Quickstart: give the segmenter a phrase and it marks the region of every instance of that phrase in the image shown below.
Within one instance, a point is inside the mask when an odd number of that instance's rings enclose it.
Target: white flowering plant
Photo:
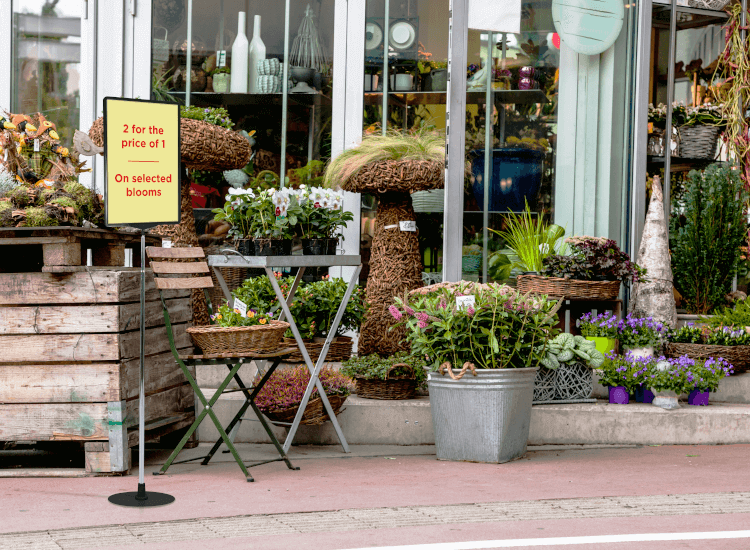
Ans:
[[[296,200],[299,210],[296,214],[296,234],[304,239],[319,239],[338,238],[342,236],[342,228],[347,226],[347,222],[353,221],[353,214],[343,210],[343,192],[320,187],[308,187],[302,184],[298,189],[290,192],[291,196]]]
[[[290,239],[294,237],[300,211],[295,194],[287,189],[263,189],[256,194],[252,189],[230,189],[225,198],[226,202],[224,208],[214,209],[215,219],[229,221],[232,225],[229,236],[237,238],[271,238]]]
[[[223,208],[219,208],[212,210],[215,219],[230,222],[232,227],[227,235],[239,239],[248,237],[250,228],[250,219],[248,211],[256,197],[252,190],[238,189],[230,188],[228,193],[225,198],[226,202]]]

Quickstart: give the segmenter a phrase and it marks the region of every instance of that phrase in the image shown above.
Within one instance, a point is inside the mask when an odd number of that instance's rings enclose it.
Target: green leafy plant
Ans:
[[[555,369],[559,367],[561,363],[577,362],[581,362],[593,368],[599,368],[603,363],[605,359],[604,355],[596,349],[596,344],[592,341],[587,340],[582,336],[566,333],[562,333],[550,341],[546,357],[541,360],[541,364],[546,367],[551,369]]]
[[[725,306],[719,311],[715,312],[713,316],[700,320],[713,328],[724,326],[729,327],[745,327],[750,326],[750,299],[745,299],[736,301],[732,306]]]
[[[331,161],[325,173],[324,186],[328,188],[333,188],[342,186],[365,166],[377,162],[391,160],[422,160],[443,163],[445,159],[445,136],[439,133],[422,127],[409,132],[391,131],[385,135],[368,135],[364,137],[360,145],[355,148],[346,150]]]
[[[699,344],[703,343],[703,331],[700,327],[696,327],[693,323],[688,323],[688,324],[677,329],[670,330],[667,334],[667,341],[674,343],[695,343]]]
[[[352,378],[361,378],[371,380],[385,380],[390,373],[390,377],[408,377],[413,370],[414,378],[419,384],[426,379],[425,362],[423,358],[403,352],[398,352],[392,356],[384,357],[374,354],[361,357],[353,357],[342,363],[341,373]],[[400,364],[407,364],[412,370],[402,367],[392,368]]]
[[[457,367],[469,361],[480,368],[536,367],[545,358],[549,340],[555,334],[556,315],[561,303],[541,297],[521,294],[511,287],[494,283],[486,285],[462,283],[457,286],[441,287],[432,292],[399,298],[389,309],[399,326],[406,326],[406,337],[413,354],[426,358],[434,370],[446,361]],[[474,304],[464,308],[457,305],[456,297],[474,296]]]
[[[750,345],[750,335],[744,329],[734,329],[730,327],[718,327],[705,335],[705,343],[708,345],[732,346],[743,345]]]
[[[197,120],[202,120],[228,129],[232,129],[234,125],[227,110],[221,107],[209,107],[189,106],[191,107],[180,106],[180,114],[182,118]]]
[[[747,222],[745,212],[748,196],[744,189],[738,170],[727,165],[713,164],[704,171],[690,171],[684,196],[674,199],[672,209],[683,214],[672,218],[670,230],[670,244],[675,285],[684,298],[688,312],[702,314],[709,313],[724,302],[724,296],[730,292],[732,279],[737,271],[742,252],[740,248],[746,241]]]
[[[230,67],[228,66],[225,66],[217,68],[210,72],[211,75],[222,74],[230,74],[231,72]]]
[[[645,282],[646,270],[634,263],[626,253],[622,252],[615,241],[610,239],[589,237],[584,236],[580,237],[569,237],[565,242],[570,245],[571,251],[570,255],[550,255],[544,259],[542,273],[552,277],[582,280],[618,281],[627,282]]]
[[[152,76],[152,99],[158,101],[174,103],[179,103],[176,97],[170,94],[173,87],[172,77],[175,75],[171,74],[173,69],[171,68],[163,73],[154,69]]]
[[[499,235],[518,258],[518,262],[511,262],[509,256],[502,260],[496,260],[496,265],[518,267],[525,271],[540,272],[542,268],[544,259],[549,255],[554,254],[565,231],[562,227],[554,224],[548,224],[537,217],[533,216],[527,202],[525,209],[521,214],[510,213],[506,220],[506,231],[489,230]]]

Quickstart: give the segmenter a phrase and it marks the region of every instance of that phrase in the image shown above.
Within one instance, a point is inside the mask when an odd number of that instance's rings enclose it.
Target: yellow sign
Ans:
[[[105,223],[110,226],[129,225],[143,228],[163,224],[175,224],[180,222],[180,167],[179,106],[174,104],[119,98],[104,98],[105,190]]]

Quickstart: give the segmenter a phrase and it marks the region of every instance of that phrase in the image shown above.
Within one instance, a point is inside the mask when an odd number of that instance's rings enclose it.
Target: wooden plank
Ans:
[[[146,395],[187,382],[185,375],[177,364],[171,352],[165,352],[157,355],[146,357],[144,372],[144,390]],[[134,358],[119,365],[120,373],[119,377],[120,385],[120,394],[119,399],[126,400],[137,399],[139,392],[139,384],[140,358]],[[195,366],[188,366],[188,370],[195,380],[196,373]],[[193,348],[184,348],[178,352],[186,351]]]
[[[108,443],[103,441],[88,441],[84,443],[84,448],[86,452],[99,452],[108,451]]]
[[[125,244],[106,244],[108,245],[94,247],[92,250],[92,261],[95,266],[124,266],[125,262]]]
[[[140,241],[140,232],[115,231],[110,229],[86,228],[67,226],[58,226],[54,227],[40,227],[0,228],[0,243],[14,238],[23,239],[25,244],[35,244],[39,238],[58,237],[67,237],[77,239],[108,240],[132,243]],[[147,234],[146,238],[147,244],[156,244],[161,242],[161,238]]]
[[[158,277],[155,282],[158,289],[190,289],[213,288],[213,282],[211,277],[176,278],[168,278]]]
[[[74,403],[72,404],[0,404],[0,441],[81,440],[108,440],[108,425],[106,403]]]
[[[202,248],[198,247],[180,247],[174,248],[152,247],[146,247],[147,256],[152,259],[159,259],[166,258],[170,259],[183,258],[204,258],[205,254]]]
[[[104,452],[85,452],[85,471],[88,473],[108,473],[113,471],[110,465],[110,454],[109,450]],[[128,454],[131,452],[128,448]]]
[[[146,417],[145,419],[146,423],[157,419],[174,416],[185,412],[189,409],[194,408],[194,393],[192,387],[186,383],[185,384],[154,394],[146,396],[145,411]],[[126,402],[126,423],[128,428],[137,428],[139,420],[139,399],[134,399]]]
[[[109,462],[105,465],[100,467],[99,471],[127,471],[130,467],[130,453],[127,442],[127,430],[126,405],[125,401],[116,401],[107,403],[109,430],[109,446],[107,456]]]
[[[19,468],[17,469],[0,469],[0,478],[25,478],[30,477],[34,478],[49,477],[55,478],[74,477],[89,477],[93,474],[87,472],[85,468]]]
[[[140,355],[140,335],[139,330],[125,333],[95,334],[55,334],[33,335],[0,335],[0,360],[4,363],[12,363],[36,361],[45,362],[117,361],[123,359],[131,359]],[[146,328],[146,356],[164,352],[170,348],[165,327]],[[173,325],[175,340],[178,349],[191,346],[190,338],[185,331],[187,323]]]
[[[115,270],[90,269],[84,272],[46,273],[0,273],[0,305],[63,304],[95,304],[125,302],[140,302],[140,271],[134,267]],[[146,290],[146,301],[159,300],[159,294],[155,287],[152,273],[147,269]],[[188,290],[164,291],[165,298],[186,297],[190,294]]]
[[[0,364],[0,403],[70,403],[120,401],[121,386],[120,373],[121,365],[117,363],[91,363],[93,364],[10,365]]]
[[[81,243],[62,243],[60,244],[43,244],[43,257],[44,265],[49,266],[55,265],[74,266],[80,266],[82,262],[81,259]]]
[[[195,419],[194,411],[179,414],[169,418],[179,419],[164,425],[159,421],[147,424],[144,436],[146,442],[160,441],[162,437],[184,428],[191,426]],[[139,436],[137,426],[128,430],[128,446],[133,447],[139,445]],[[197,429],[184,448],[194,448],[197,444],[197,440],[194,445],[190,443],[196,439]],[[149,429],[148,425],[158,425],[158,427]]]
[[[206,262],[183,262],[179,263],[173,262],[152,261],[150,265],[154,273],[163,274],[188,274],[209,273],[209,269]]]
[[[38,237],[31,239],[23,237],[7,238],[0,238],[0,246],[7,245],[30,245],[53,244],[75,242],[75,238],[61,236],[59,237]]]
[[[140,303],[118,305],[18,306],[0,307],[0,334],[66,334],[120,332],[140,329]],[[166,301],[172,323],[181,323],[190,321],[192,317],[189,298],[179,298]],[[154,301],[145,303],[146,326],[151,327],[164,324],[163,310],[161,301]]]

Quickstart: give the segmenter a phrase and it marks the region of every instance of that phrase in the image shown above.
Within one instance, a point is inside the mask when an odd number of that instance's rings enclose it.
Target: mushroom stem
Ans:
[[[415,221],[415,216],[409,193],[403,192],[386,192],[379,195],[380,200],[377,212],[375,232],[371,248],[370,269],[366,290],[366,299],[369,305],[368,312],[361,327],[358,348],[359,355],[375,353],[386,356],[409,348],[404,339],[405,329],[388,330],[395,324],[395,320],[387,310],[397,296],[403,296],[406,292],[422,286],[422,262],[419,250],[417,231],[401,231],[399,225],[400,221]]]

